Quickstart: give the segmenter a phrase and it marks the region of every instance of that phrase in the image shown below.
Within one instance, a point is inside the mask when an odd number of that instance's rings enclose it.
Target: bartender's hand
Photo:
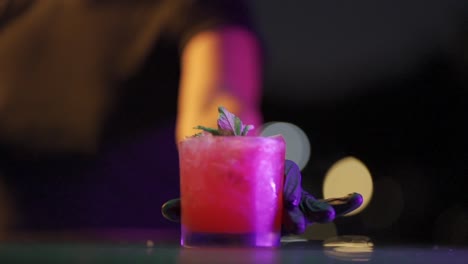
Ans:
[[[307,226],[313,223],[324,223],[333,221],[337,217],[344,215],[356,209],[362,204],[363,200],[362,196],[356,192],[343,197],[324,199],[317,199],[302,189],[301,182],[302,177],[298,166],[292,160],[285,160],[285,177],[283,199],[284,197],[284,207],[282,223],[282,235],[293,234],[300,234],[304,233]],[[179,222],[181,212],[180,197],[166,202],[162,207],[162,213],[165,218],[171,221]]]

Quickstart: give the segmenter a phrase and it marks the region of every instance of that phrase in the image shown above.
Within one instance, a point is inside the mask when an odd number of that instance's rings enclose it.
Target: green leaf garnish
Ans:
[[[235,134],[237,135],[241,135],[241,133],[242,123],[238,117],[236,117],[234,118],[235,128]]]
[[[218,119],[217,123],[218,127],[217,129],[200,126],[196,126],[195,129],[199,129],[207,132],[213,135],[218,136],[246,136],[248,132],[255,127],[252,125],[244,125],[240,119],[240,118],[236,116],[230,112],[225,108],[219,105],[218,110]],[[200,133],[195,135],[196,136],[200,136]]]
[[[219,131],[216,129],[206,127],[202,126],[199,125],[199,126],[194,127],[194,129],[197,129],[205,131],[214,135],[221,135]],[[199,132],[198,134],[200,134]]]
[[[241,135],[245,136],[250,130],[254,129],[254,126],[252,125],[246,125],[242,131]]]

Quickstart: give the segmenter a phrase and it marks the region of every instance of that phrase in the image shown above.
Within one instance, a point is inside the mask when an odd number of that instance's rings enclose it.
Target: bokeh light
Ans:
[[[307,136],[302,129],[295,125],[291,123],[283,122],[270,122],[263,125],[261,131],[261,136],[271,136],[281,134],[286,142],[286,158],[293,161],[302,169],[306,166],[309,160],[310,156],[310,142]]]
[[[465,244],[468,239],[468,209],[458,204],[456,204],[451,206],[446,209],[440,214],[435,222],[433,234],[434,242],[440,244],[461,245]]]
[[[354,215],[362,211],[369,203],[372,197],[373,191],[373,182],[371,174],[363,162],[353,157],[346,157],[336,162],[328,171],[325,177],[323,185],[323,192],[324,198],[342,197],[354,192],[358,192],[362,195],[364,200],[362,206],[356,210],[346,215],[347,216]]]
[[[391,227],[400,217],[404,207],[404,198],[402,189],[399,183],[390,177],[383,177],[374,182],[375,193],[372,204],[362,215],[363,222],[367,227],[377,229]]]

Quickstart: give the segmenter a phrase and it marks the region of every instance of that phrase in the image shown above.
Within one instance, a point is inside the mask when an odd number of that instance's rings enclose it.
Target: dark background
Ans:
[[[309,138],[312,148],[311,158],[303,173],[306,187],[320,197],[323,178],[328,168],[339,159],[351,155],[361,159],[368,167],[374,179],[374,199],[360,215],[336,220],[338,234],[357,234],[368,235],[378,241],[445,243],[453,244],[468,243],[468,214],[467,145],[468,53],[468,9],[465,1],[408,0],[376,1],[367,0],[349,1],[299,1],[255,0],[250,2],[254,17],[265,46],[266,61],[263,109],[265,121],[284,121],[293,123],[302,128]]]
[[[265,49],[264,95],[262,109],[265,121],[283,121],[292,123],[303,129],[311,143],[311,159],[303,170],[304,187],[316,196],[321,197],[323,178],[330,166],[340,159],[349,156],[356,157],[365,163],[371,172],[374,183],[373,197],[368,207],[359,215],[335,220],[338,234],[367,235],[377,242],[401,242],[468,244],[468,156],[467,152],[468,46],[468,6],[466,0],[328,0],[324,1],[302,0],[281,1],[277,0],[250,0],[252,14]],[[103,200],[99,204],[106,204],[110,215],[119,213],[118,221],[125,221],[137,215],[149,224],[154,223],[151,218],[141,217],[144,212],[160,218],[159,212],[148,212],[145,202],[137,204],[125,198],[131,195],[137,200],[151,201],[144,196],[154,190],[150,184],[146,186],[151,191],[137,191],[125,183],[129,173],[140,174],[142,182],[155,181],[150,171],[158,171],[157,163],[145,173],[142,169],[149,159],[134,158],[139,156],[164,158],[162,175],[178,174],[168,162],[177,160],[176,146],[169,142],[172,152],[161,153],[150,147],[157,145],[169,134],[172,139],[173,131],[164,130],[162,135],[154,134],[112,155],[102,168],[94,173],[102,175],[96,188],[88,192],[106,196],[111,201]],[[25,177],[14,177],[15,185],[38,192],[24,192],[34,198],[25,208],[33,207],[32,214],[42,215],[42,219],[30,217],[32,223],[41,227],[42,221],[53,227],[52,217],[60,221],[61,215],[50,217],[41,206],[35,206],[37,193],[49,195],[49,182],[39,177],[34,178],[33,184],[22,184],[38,174],[37,167],[16,163],[11,168]],[[67,171],[72,167],[63,161],[60,166],[53,166],[50,180],[58,191],[57,195],[79,202],[72,194],[82,186],[69,185],[62,178],[62,168]],[[38,203],[48,205],[50,200],[65,204],[72,210],[66,199],[57,200],[53,194]],[[171,69],[176,74],[178,65],[172,64],[168,67],[165,60],[159,60],[157,69]],[[96,202],[88,215],[96,222],[94,211],[101,213],[102,209]],[[141,81],[156,69],[150,67],[136,79]],[[169,181],[160,185],[178,187],[178,183]],[[48,175],[50,162],[44,166],[44,175]],[[125,194],[115,199],[113,193]],[[141,121],[135,118],[123,117],[128,120]],[[113,189],[122,187],[127,193]],[[94,181],[93,171],[88,177]],[[109,182],[117,182],[111,189]],[[51,211],[59,211],[53,205]],[[98,219],[99,224],[108,222]],[[123,126],[134,128],[133,124]],[[104,192],[99,186],[106,186]]]

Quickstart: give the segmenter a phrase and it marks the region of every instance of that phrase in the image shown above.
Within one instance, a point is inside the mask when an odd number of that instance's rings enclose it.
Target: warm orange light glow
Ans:
[[[223,106],[236,115],[246,124],[251,124],[258,128],[262,122],[259,108],[261,91],[260,56],[260,50],[256,37],[251,33],[239,28],[225,28],[218,30],[200,32],[191,38],[183,49],[182,56],[182,64],[178,108],[178,113],[176,137],[179,141],[198,132],[192,128],[201,125],[215,128],[218,114],[217,110],[218,106]],[[255,134],[255,130],[250,134]]]

